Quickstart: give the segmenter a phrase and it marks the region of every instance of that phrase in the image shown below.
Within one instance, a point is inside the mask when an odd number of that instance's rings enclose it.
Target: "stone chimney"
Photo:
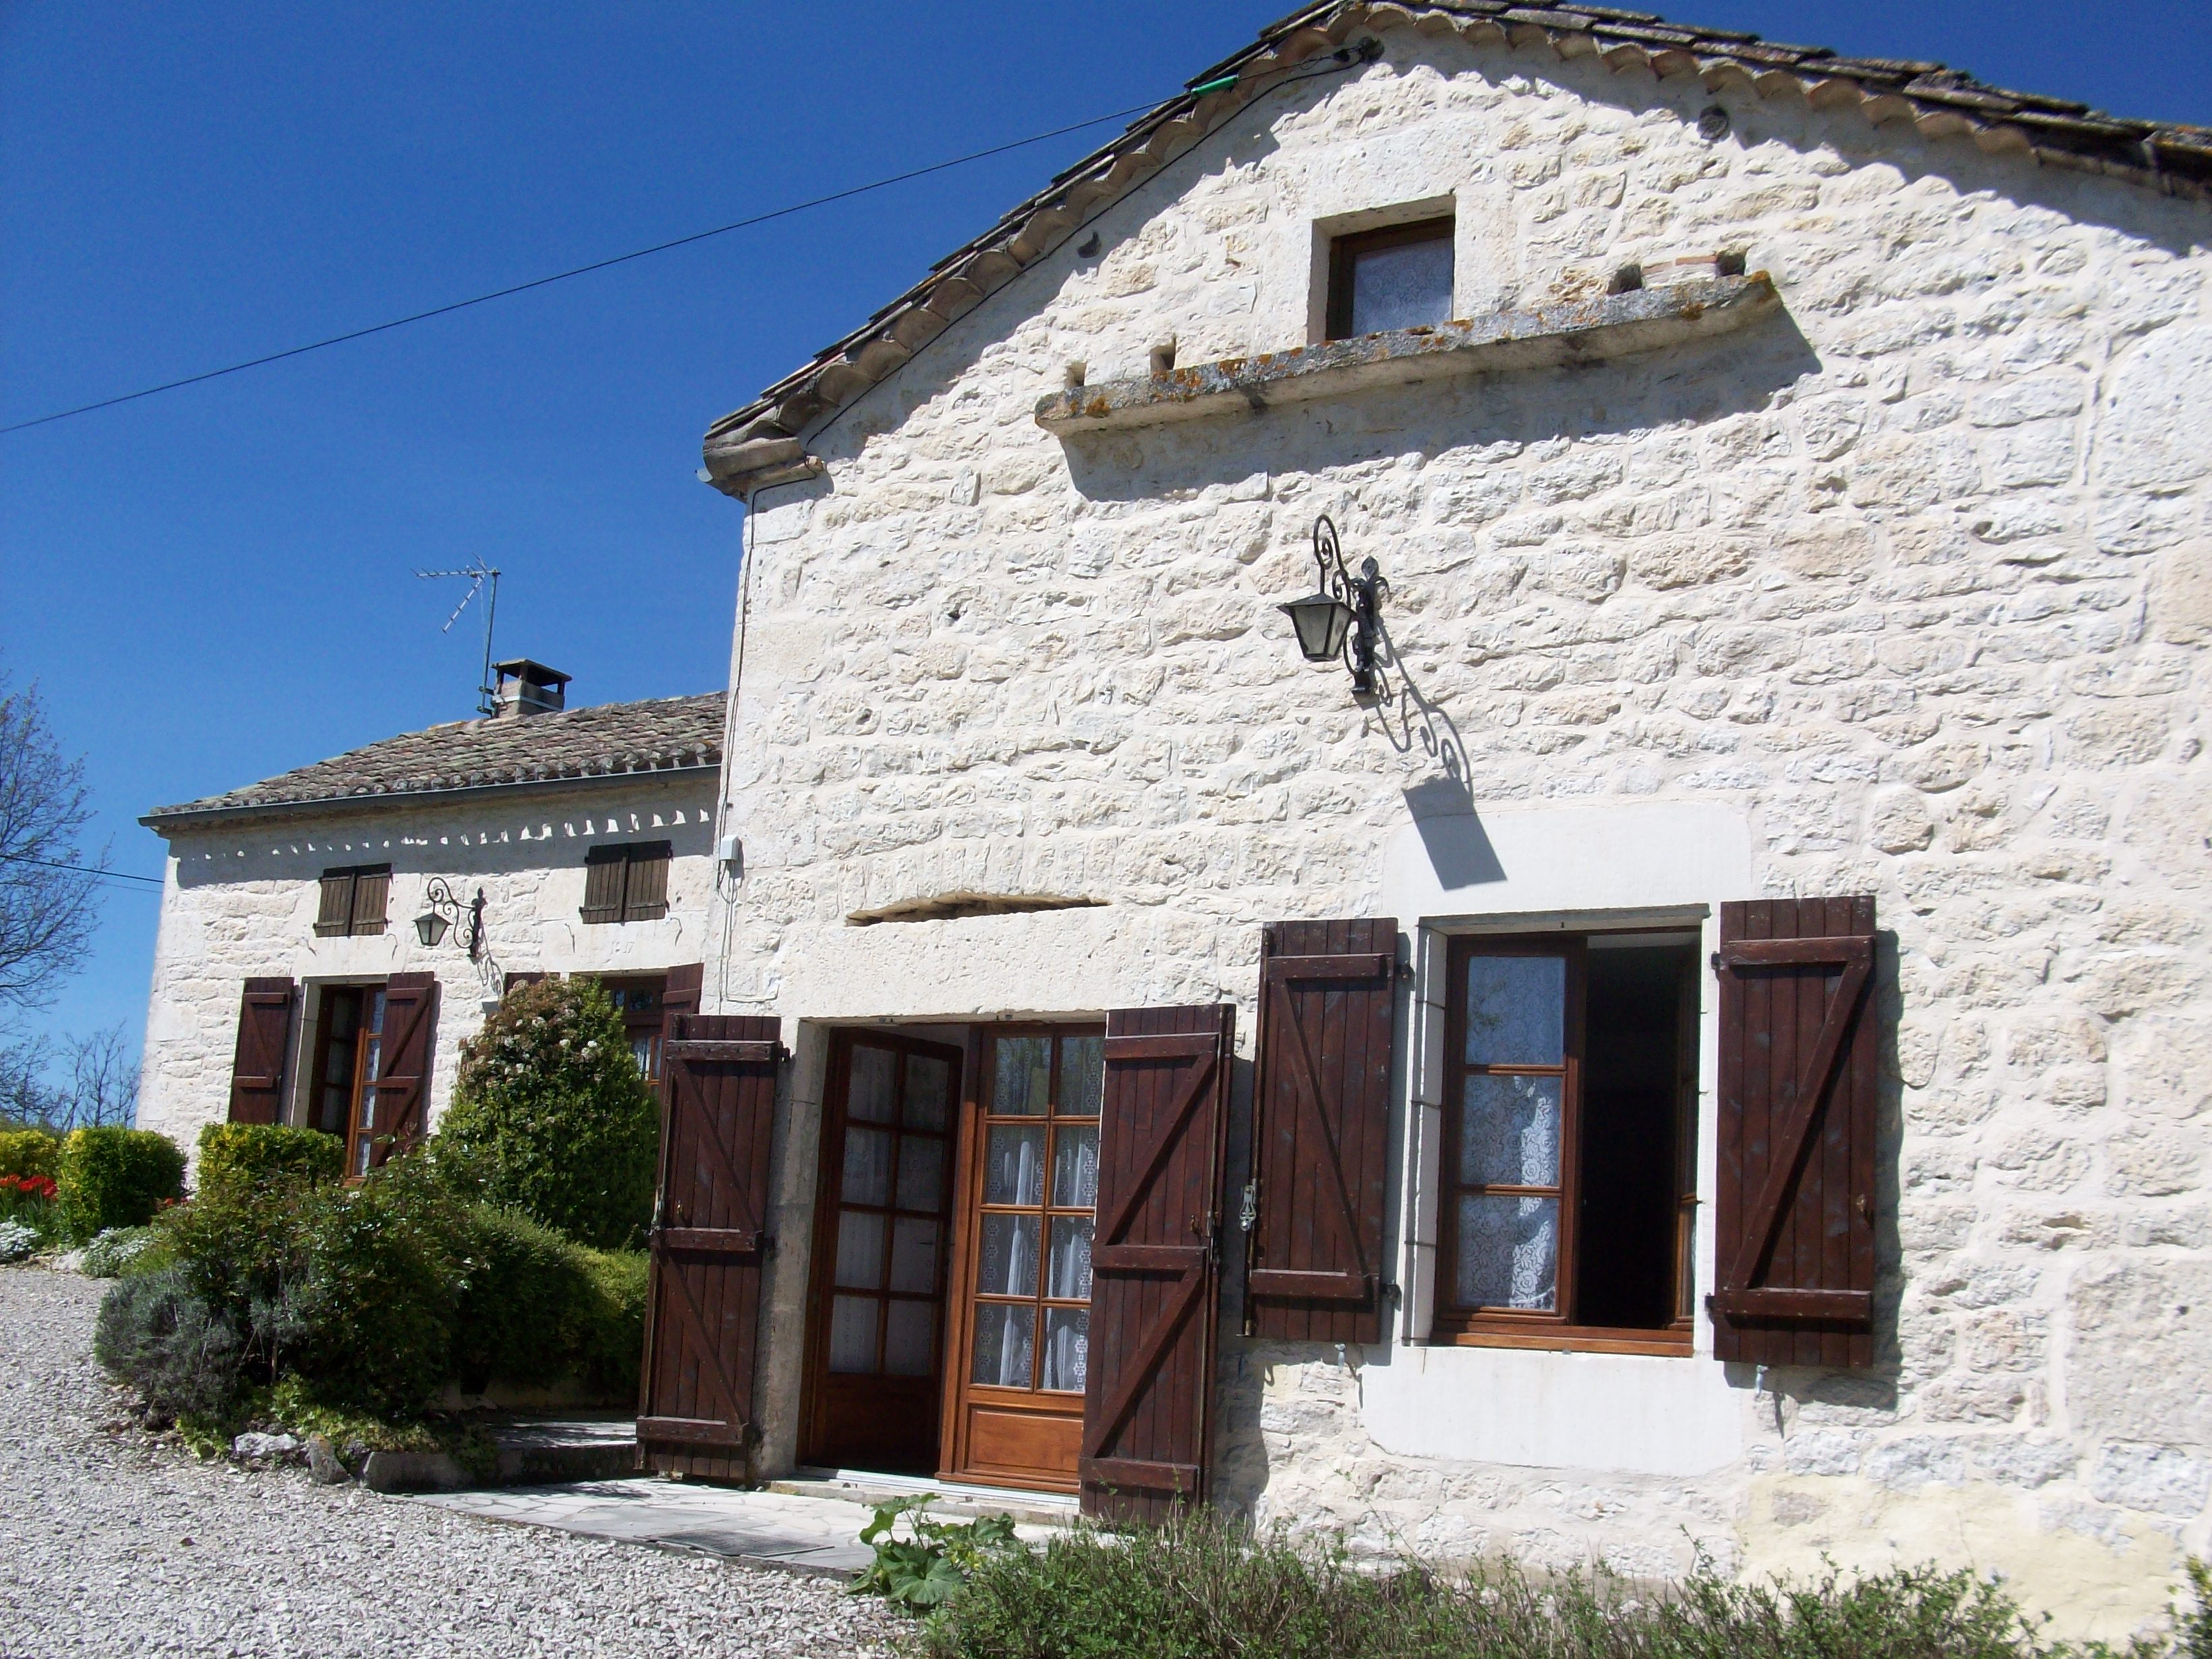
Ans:
[[[506,720],[562,710],[565,705],[565,687],[572,678],[529,659],[514,659],[495,664],[494,718]]]

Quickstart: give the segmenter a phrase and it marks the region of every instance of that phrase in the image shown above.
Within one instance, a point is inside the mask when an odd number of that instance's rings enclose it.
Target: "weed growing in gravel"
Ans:
[[[1740,1585],[1703,1568],[1681,1583],[1654,1590],[1596,1572],[1534,1577],[1510,1562],[1486,1562],[1457,1576],[1413,1565],[1377,1573],[1356,1568],[1340,1545],[1296,1542],[1279,1532],[1259,1534],[1212,1512],[1200,1511],[1168,1526],[1112,1534],[1081,1526],[1035,1550],[986,1554],[925,1621],[920,1634],[928,1659],[2112,1659],[2112,1650],[2051,1642],[1996,1580],[1923,1566],[1847,1579],[1836,1570],[1811,1583]],[[2125,1650],[2133,1659],[2212,1656],[2212,1619],[2202,1611],[2183,1621],[2178,1647],[2139,1644]],[[2201,1609],[2212,1605],[2212,1582],[2193,1567]]]
[[[910,1611],[923,1612],[946,1601],[990,1556],[1018,1547],[1012,1521],[1004,1516],[987,1516],[965,1524],[937,1520],[927,1511],[933,1493],[875,1507],[859,1540],[874,1549],[874,1561],[850,1586],[853,1595],[877,1595]],[[907,1523],[908,1537],[899,1538],[896,1530],[901,1520]]]

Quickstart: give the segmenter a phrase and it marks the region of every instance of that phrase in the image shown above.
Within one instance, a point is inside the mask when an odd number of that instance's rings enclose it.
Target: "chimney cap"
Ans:
[[[515,678],[529,685],[563,689],[574,678],[527,658],[505,659],[492,665],[499,679]]]

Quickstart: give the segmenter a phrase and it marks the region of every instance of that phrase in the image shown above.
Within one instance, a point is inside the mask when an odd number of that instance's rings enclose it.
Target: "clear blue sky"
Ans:
[[[17,678],[41,684],[64,744],[84,752],[117,866],[158,874],[161,844],[133,820],[144,809],[231,787],[471,710],[480,641],[473,627],[437,631],[458,590],[415,581],[410,569],[487,557],[504,568],[499,645],[572,672],[585,702],[696,692],[723,683],[741,511],[695,480],[703,427],[851,326],[1113,128],[1100,128],[878,195],[311,357],[0,440],[0,650]],[[757,3],[170,4],[0,0],[0,424],[283,347],[1170,94],[1287,8],[1290,0],[785,7]],[[2002,84],[2081,99],[2124,113],[2212,123],[2212,4],[1684,0],[1672,15],[1868,55],[1938,58]],[[58,1030],[143,1020],[156,903],[120,890],[107,901],[95,961],[52,1011]]]

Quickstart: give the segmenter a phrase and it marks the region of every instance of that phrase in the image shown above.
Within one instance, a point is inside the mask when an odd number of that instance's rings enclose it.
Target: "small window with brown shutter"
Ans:
[[[319,911],[313,931],[320,937],[381,935],[386,930],[391,866],[379,865],[326,870],[320,878]]]
[[[672,842],[658,842],[611,845],[593,848],[586,854],[585,900],[580,914],[586,923],[617,923],[660,919],[665,915],[668,869],[673,854]]]
[[[1687,1352],[1691,1323],[1687,1264],[1694,1221],[1697,935],[1599,933],[1455,939],[1450,957],[1435,1329],[1437,1340],[1514,1346],[1621,1347]]]

